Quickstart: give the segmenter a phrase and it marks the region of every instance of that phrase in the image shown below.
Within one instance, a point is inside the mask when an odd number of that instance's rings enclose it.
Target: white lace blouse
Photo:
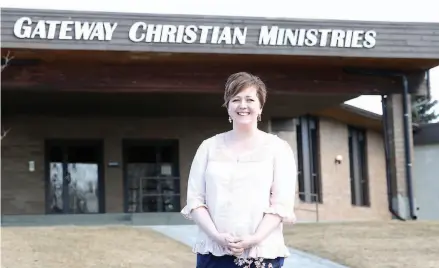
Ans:
[[[199,147],[193,160],[189,176],[187,194],[187,205],[180,211],[186,218],[191,219],[190,211],[203,205],[207,208],[216,227],[219,232],[227,232],[233,235],[251,235],[255,232],[265,213],[272,213],[280,215],[284,222],[295,222],[294,207],[297,172],[294,156],[290,146],[283,140],[272,134],[267,134],[263,145],[239,157],[232,156],[225,148],[224,132],[203,141]],[[239,257],[246,258],[267,258],[271,259],[289,256],[289,252],[284,242],[282,222],[268,237],[256,246],[247,250]],[[209,252],[217,256],[231,254],[228,249],[217,244],[199,228],[197,239],[192,252],[205,254]]]

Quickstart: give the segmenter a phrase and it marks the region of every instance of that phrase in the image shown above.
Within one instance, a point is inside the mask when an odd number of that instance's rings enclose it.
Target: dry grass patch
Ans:
[[[107,268],[126,267],[134,268],[163,267],[195,267],[195,256],[188,247],[163,235],[146,228],[136,228],[125,226],[115,227],[12,227],[2,228],[2,243],[1,247],[2,259],[2,268],[33,268],[37,267],[46,268],[85,268],[90,267],[99,268],[103,267]]]
[[[285,233],[287,244],[292,247],[341,263],[353,268],[439,268],[439,222],[371,222],[304,224],[298,224],[291,227],[285,227]]]

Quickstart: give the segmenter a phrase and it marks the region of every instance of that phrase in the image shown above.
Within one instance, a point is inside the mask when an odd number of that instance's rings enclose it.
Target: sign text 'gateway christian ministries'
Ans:
[[[128,30],[128,37],[130,41],[137,43],[141,42],[150,43],[184,43],[189,44],[193,43],[210,44],[245,45],[248,32],[248,27],[226,27],[203,25],[148,24],[144,22],[134,22]],[[376,32],[371,30],[367,31],[361,30],[319,29],[299,29],[283,28],[276,26],[261,26],[257,34],[257,44],[268,46],[310,46],[356,48],[373,48],[376,43]],[[76,21],[42,20],[33,21],[28,17],[22,17],[15,22],[14,29],[14,35],[21,39],[43,39],[111,41],[119,23],[105,22],[88,22]]]

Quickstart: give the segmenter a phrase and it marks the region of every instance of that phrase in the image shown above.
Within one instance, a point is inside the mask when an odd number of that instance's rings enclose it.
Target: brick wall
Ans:
[[[2,125],[6,126],[11,129],[5,138],[2,139],[1,154],[1,193],[2,191],[1,202],[2,214],[40,214],[44,213],[45,182],[43,165],[44,161],[44,145],[42,141],[39,137],[39,128],[38,123],[27,118],[22,122],[15,120],[9,120],[6,118],[2,118]],[[29,159],[35,161],[35,170],[32,174],[28,170],[28,163]]]
[[[198,145],[205,138],[231,128],[226,118],[121,118],[113,117],[93,118],[18,117],[16,118],[4,118],[2,124],[11,128],[10,134],[2,141],[2,214],[45,214],[44,140],[52,138],[104,138],[104,163],[111,161],[122,162],[122,151],[121,144],[122,138],[172,138],[179,139],[179,149],[181,184],[181,204],[185,205],[185,196],[190,165]],[[351,207],[350,199],[347,126],[334,120],[322,119],[320,123],[320,134],[323,204],[319,205],[320,218],[324,220],[359,219],[385,219],[389,217],[387,210],[385,167],[382,138],[379,133],[368,132],[368,152],[370,156],[368,169],[370,178],[371,208]],[[106,212],[111,213],[123,212],[123,191],[122,168],[110,168],[104,166]],[[297,201],[297,213],[300,220],[315,220],[315,212],[301,210],[306,209],[315,210],[315,204],[304,204]],[[286,139],[296,153],[295,130],[278,132],[280,137]],[[334,165],[334,157],[338,154],[342,155],[344,160],[340,165]],[[28,160],[34,160],[36,169],[33,173],[28,171]],[[269,125],[263,122],[261,129],[267,129]]]
[[[368,131],[367,136],[368,169],[371,207],[359,207],[351,205],[351,198],[349,164],[348,131],[347,125],[331,119],[320,118],[320,159],[323,203],[319,205],[319,220],[366,220],[389,219],[387,196],[387,190],[385,168],[385,158],[383,146],[383,140],[380,133]],[[297,213],[299,220],[313,221],[316,220],[316,205],[303,203],[297,200]],[[344,158],[341,164],[335,164],[335,156],[340,155]]]
[[[104,137],[104,163],[111,161],[122,162],[122,150],[121,146],[122,138],[166,138],[179,139],[180,155],[181,192],[186,193],[186,180],[191,162],[197,147],[204,138],[227,129],[229,123],[226,118],[158,118],[154,119],[148,118],[95,118],[91,117],[85,118],[26,117],[4,118],[2,124],[11,128],[7,137],[2,140],[2,214],[45,214],[44,145],[44,140],[52,138],[62,139],[99,138]],[[111,168],[104,166],[105,180],[105,192],[106,212],[123,212],[123,191],[122,168]],[[31,173],[28,169],[29,160],[35,161],[35,171]],[[184,193],[181,197],[182,204],[186,201]]]
[[[388,95],[388,102],[387,109],[389,124],[390,126],[388,135],[390,139],[390,157],[392,172],[391,181],[392,179],[392,197],[393,195],[392,205],[395,211],[403,218],[408,218],[410,212],[409,208],[408,193],[406,179],[405,150],[404,141],[403,105],[401,94]],[[413,140],[412,131],[409,131],[409,143],[413,144]],[[409,149],[411,150],[411,162],[413,162],[413,146]],[[411,112],[408,116],[410,127],[411,125]],[[410,97],[408,101],[410,104]]]

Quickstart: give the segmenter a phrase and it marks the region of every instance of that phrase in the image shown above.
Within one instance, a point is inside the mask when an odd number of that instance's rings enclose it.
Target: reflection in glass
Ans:
[[[180,203],[180,196],[178,195],[152,195],[150,196],[148,195],[143,197],[143,212],[178,212],[180,207],[179,205]]]
[[[140,208],[138,207],[140,199],[139,200],[140,178],[143,177],[147,177],[154,176],[155,174],[156,167],[155,163],[127,163],[127,177],[129,185],[128,186],[129,193],[128,198],[128,212],[131,213],[136,212],[140,212]]]
[[[68,172],[65,181],[67,183],[68,195],[69,204],[68,205],[69,213],[75,213],[79,214],[88,213],[98,213],[99,206],[98,195],[98,165],[90,163],[69,163],[67,166]],[[59,162],[50,162],[50,183],[51,209],[53,213],[63,213],[63,164]]]

